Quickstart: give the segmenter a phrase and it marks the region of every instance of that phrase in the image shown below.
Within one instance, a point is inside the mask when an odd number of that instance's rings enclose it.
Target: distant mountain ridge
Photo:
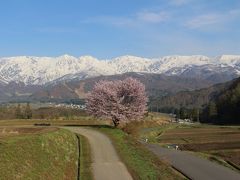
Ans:
[[[233,81],[229,81],[221,84],[216,84],[216,80],[212,79],[190,78],[178,76],[167,76],[162,74],[146,73],[139,73],[131,72],[116,75],[100,76],[89,78],[81,77],[78,75],[71,77],[71,80],[66,80],[65,77],[59,79],[53,82],[42,85],[26,85],[22,83],[11,82],[7,84],[0,84],[0,103],[9,102],[48,102],[79,102],[86,98],[87,93],[92,89],[95,83],[104,80],[109,80],[111,81],[124,79],[128,77],[132,77],[141,81],[146,86],[146,90],[151,106],[166,107],[179,107],[183,106],[188,107],[199,107],[208,103],[212,98],[226,87],[226,84],[229,84]]]
[[[234,96],[238,96],[235,98],[239,100],[240,93],[239,94],[240,85],[240,77],[229,81],[213,85],[206,88],[198,89],[192,91],[190,90],[182,91],[162,97],[158,98],[155,99],[151,102],[153,106],[157,106],[160,108],[176,108],[178,109],[182,107],[189,108],[203,108],[207,106],[211,101],[216,102],[218,102],[220,98],[224,95],[225,97],[225,101],[230,100],[230,98],[228,99],[226,98],[226,94],[229,93],[229,89],[230,90],[237,87],[238,85],[238,90],[239,92],[235,92]]]
[[[73,77],[73,79],[69,81],[61,80],[53,82],[48,84],[42,85],[25,85],[24,83],[20,83],[12,82],[5,85],[0,85],[0,103],[9,102],[20,102],[33,101],[37,102],[41,101],[48,102],[68,102],[72,100],[77,101],[81,99],[85,99],[87,94],[93,87],[96,82],[103,80],[109,80],[111,81],[124,79],[128,77],[132,77],[137,79],[146,85],[146,90],[150,100],[160,97],[174,94],[181,91],[193,90],[208,87],[214,84],[216,81],[210,81],[202,79],[191,78],[187,78],[176,76],[167,76],[162,74],[138,73],[131,72],[115,75],[105,76],[101,76],[83,79],[79,80],[79,76]]]
[[[65,55],[57,57],[38,57],[30,56],[8,57],[0,58],[0,84],[7,84],[11,82],[22,82],[27,85],[42,85],[48,83],[63,81],[70,81],[75,78],[82,79],[104,75],[112,75],[121,74],[129,72],[151,73],[167,75],[168,76],[178,76],[192,78],[199,78],[209,80],[216,80],[216,82],[223,82],[238,77],[240,74],[240,55],[224,55],[211,58],[199,55],[195,56],[168,56],[152,59],[133,56],[123,56],[111,59],[112,60],[99,60],[91,56],[82,56],[78,58],[68,55]]]
[[[185,78],[177,76],[168,76],[160,74],[139,73],[129,72],[131,73],[126,73],[115,75],[105,76],[101,76],[80,80],[76,77],[70,81],[61,81],[54,83],[49,84],[43,88],[38,91],[34,92],[30,98],[39,101],[44,99],[48,101],[55,100],[80,99],[84,99],[87,93],[92,89],[96,82],[103,80],[113,81],[116,80],[122,80],[128,77],[132,77],[139,80],[146,86],[146,90],[147,94],[150,99],[158,97],[162,97],[168,95],[174,94],[177,92],[182,91],[193,90],[211,86],[215,82],[208,81],[203,79],[189,78]]]

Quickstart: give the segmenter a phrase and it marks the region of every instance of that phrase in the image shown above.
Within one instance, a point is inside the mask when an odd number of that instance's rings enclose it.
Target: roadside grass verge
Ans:
[[[145,180],[149,179],[153,180],[162,179],[179,179],[177,180],[185,178],[179,174],[174,170],[171,167],[171,166],[161,161],[153,154],[146,149],[144,147],[141,143],[138,142],[130,136],[123,132],[122,130],[109,127],[99,127],[97,129],[104,133],[108,135],[112,141],[119,155],[122,160],[126,165],[133,178],[139,180],[137,179]]]
[[[0,179],[42,179],[46,180],[55,179],[76,179],[77,175],[77,167],[78,155],[77,148],[78,150],[77,138],[75,134],[63,129],[45,133],[37,134],[20,135],[11,137],[4,137],[0,139]]]
[[[80,173],[79,174],[79,180],[93,180],[93,177],[91,165],[92,161],[91,156],[91,152],[90,145],[86,137],[85,137],[81,135],[77,134],[77,136],[79,140],[79,144],[80,148],[79,153],[80,153],[79,158]]]

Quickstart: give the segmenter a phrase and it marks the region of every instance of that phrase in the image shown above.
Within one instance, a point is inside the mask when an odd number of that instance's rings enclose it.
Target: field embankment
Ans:
[[[7,180],[16,179],[42,179],[46,180],[57,179],[76,179],[78,172],[78,146],[77,139],[76,135],[66,130],[60,130],[56,128],[12,128],[0,128],[0,175],[1,179],[9,179]]]
[[[84,180],[93,180],[92,168],[91,165],[92,161],[91,152],[91,148],[88,139],[86,137],[79,134],[77,134],[79,146],[80,147],[79,152],[79,169],[80,167],[78,174],[79,179]]]
[[[33,126],[31,125],[40,126],[42,125],[47,126],[75,126],[73,125],[80,126],[88,126],[101,125],[105,125],[109,124],[109,121],[97,120],[89,118],[84,118],[80,117],[79,119],[73,120],[60,120],[50,119],[46,120],[38,119],[20,119],[4,120],[0,120],[0,126]]]

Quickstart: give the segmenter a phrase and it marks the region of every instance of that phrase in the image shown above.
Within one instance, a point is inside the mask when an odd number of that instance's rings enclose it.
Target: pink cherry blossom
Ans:
[[[121,121],[126,123],[130,121],[138,120],[142,119],[142,118],[145,113],[147,109],[147,99],[145,91],[145,86],[139,81],[135,79],[131,78],[127,78],[123,80],[109,81],[101,81],[96,83],[92,91],[88,94],[86,102],[87,108],[88,113],[96,117],[107,118],[111,118],[115,126],[118,126]]]

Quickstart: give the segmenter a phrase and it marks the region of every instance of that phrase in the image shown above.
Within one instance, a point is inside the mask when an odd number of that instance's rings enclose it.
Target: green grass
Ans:
[[[93,175],[91,169],[92,171],[91,166],[92,161],[91,158],[91,152],[90,145],[86,137],[83,136],[78,134],[77,136],[78,136],[80,143],[80,174],[79,179],[84,180],[91,180],[93,179]]]
[[[36,134],[10,137],[1,139],[0,144],[0,175],[1,179],[13,180],[18,179],[22,179],[26,180],[31,179],[42,179],[46,180],[59,179],[76,179],[78,170],[78,148],[77,139],[76,135],[66,130],[56,130],[58,131],[49,132],[41,134]]]
[[[168,165],[159,160],[157,157],[147,150],[139,143],[134,139],[119,129],[115,129],[106,127],[102,127],[97,129],[103,132],[109,136],[115,146],[116,149],[122,160],[126,165],[129,171],[132,175],[134,179],[140,179],[145,180],[149,179],[153,180],[160,179],[184,179],[181,175],[176,172]]]

